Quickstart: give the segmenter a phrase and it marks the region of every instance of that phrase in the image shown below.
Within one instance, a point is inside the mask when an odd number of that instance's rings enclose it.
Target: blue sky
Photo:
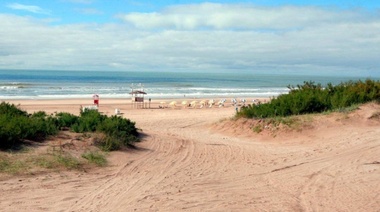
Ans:
[[[380,51],[380,1],[375,0],[321,1],[282,0],[200,1],[171,0],[167,1],[109,0],[51,0],[47,1],[33,0],[2,0],[0,6],[0,69],[46,69],[89,70],[171,70],[186,71],[213,70],[217,71],[230,70],[306,71],[357,72],[380,72],[380,63],[377,56]]]
[[[115,15],[122,13],[143,12],[145,13],[159,11],[167,7],[176,5],[199,4],[206,2],[212,3],[233,4],[251,4],[259,6],[272,6],[272,7],[288,5],[301,6],[314,6],[331,7],[339,9],[345,9],[350,8],[357,9],[378,10],[380,6],[380,1],[374,0],[331,0],[327,1],[323,0],[314,0],[310,1],[298,0],[288,1],[290,0],[245,0],[235,1],[231,0],[217,1],[205,1],[199,0],[195,1],[183,0],[170,0],[148,1],[126,0],[113,0],[109,1],[105,0],[51,0],[47,1],[33,0],[18,0],[14,1],[2,1],[0,12],[4,13],[13,14],[24,16],[31,16],[41,18],[50,18],[55,19],[55,24],[82,23],[89,23],[94,22],[98,23],[117,22]]]

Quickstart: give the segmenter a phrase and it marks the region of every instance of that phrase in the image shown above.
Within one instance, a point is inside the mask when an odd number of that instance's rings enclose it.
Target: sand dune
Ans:
[[[380,112],[380,105],[368,104],[350,115],[336,114],[316,117],[313,121],[313,126],[300,132],[280,132],[274,137],[264,133],[260,134],[241,130],[244,126],[227,120],[235,114],[234,107],[191,109],[132,109],[128,105],[112,100],[100,105],[100,111],[106,114],[112,114],[115,108],[119,108],[125,117],[135,121],[138,128],[142,128],[144,136],[136,149],[124,152],[115,152],[110,155],[111,166],[104,168],[100,168],[87,173],[77,172],[52,173],[30,177],[22,176],[0,182],[1,201],[0,208],[4,211],[192,211],[380,211],[380,121],[376,114]],[[29,111],[44,110],[50,112],[58,111],[79,112],[78,104],[86,104],[84,100],[61,101],[21,101],[20,107]]]

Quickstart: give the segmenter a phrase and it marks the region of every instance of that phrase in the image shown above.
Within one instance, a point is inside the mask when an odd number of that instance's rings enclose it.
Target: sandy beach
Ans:
[[[255,133],[247,127],[248,120],[231,121],[236,109],[228,104],[224,107],[183,108],[179,98],[177,107],[160,109],[158,106],[162,100],[152,100],[150,108],[142,109],[133,108],[129,99],[101,99],[99,109],[104,114],[113,115],[116,109],[120,110],[122,116],[135,122],[137,127],[142,130],[143,137],[134,150],[113,152],[109,154],[110,165],[104,168],[97,168],[88,172],[71,171],[31,176],[19,176],[0,181],[0,211],[380,211],[380,118],[375,115],[380,113],[380,106],[373,103],[364,105],[358,110],[349,114],[340,114],[314,115],[312,125],[299,131],[281,131],[274,135],[264,132],[260,134]],[[78,99],[68,100],[16,100],[8,101],[31,113],[42,110],[48,113],[63,112],[79,114],[80,106],[92,105],[92,100]]]

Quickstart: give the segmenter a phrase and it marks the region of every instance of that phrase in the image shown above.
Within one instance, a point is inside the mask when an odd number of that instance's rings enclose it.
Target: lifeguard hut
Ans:
[[[144,100],[144,96],[148,93],[144,92],[144,88],[142,84],[140,83],[138,87],[137,85],[136,89],[132,83],[131,88],[131,92],[128,94],[131,94],[132,107],[135,108],[145,108]]]

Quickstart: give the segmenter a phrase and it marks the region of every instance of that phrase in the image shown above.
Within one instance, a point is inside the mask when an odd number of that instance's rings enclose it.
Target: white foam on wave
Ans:
[[[17,89],[20,87],[18,86],[0,86],[0,89],[3,90],[12,90]]]
[[[91,98],[94,93],[99,94],[101,98],[131,98],[130,89],[118,87],[111,87],[103,86],[95,90],[96,87],[88,86],[52,87],[46,88],[20,89],[16,92],[13,92],[12,89],[17,89],[17,86],[3,86],[4,88],[0,87],[2,89],[10,89],[6,92],[4,92],[0,99],[68,99],[87,98]],[[231,97],[272,97],[289,92],[289,89],[285,88],[272,87],[264,88],[206,88],[202,87],[188,88],[158,87],[154,88],[143,89],[148,93],[145,97],[150,98],[160,99],[169,98],[181,98],[185,97],[194,98]]]

